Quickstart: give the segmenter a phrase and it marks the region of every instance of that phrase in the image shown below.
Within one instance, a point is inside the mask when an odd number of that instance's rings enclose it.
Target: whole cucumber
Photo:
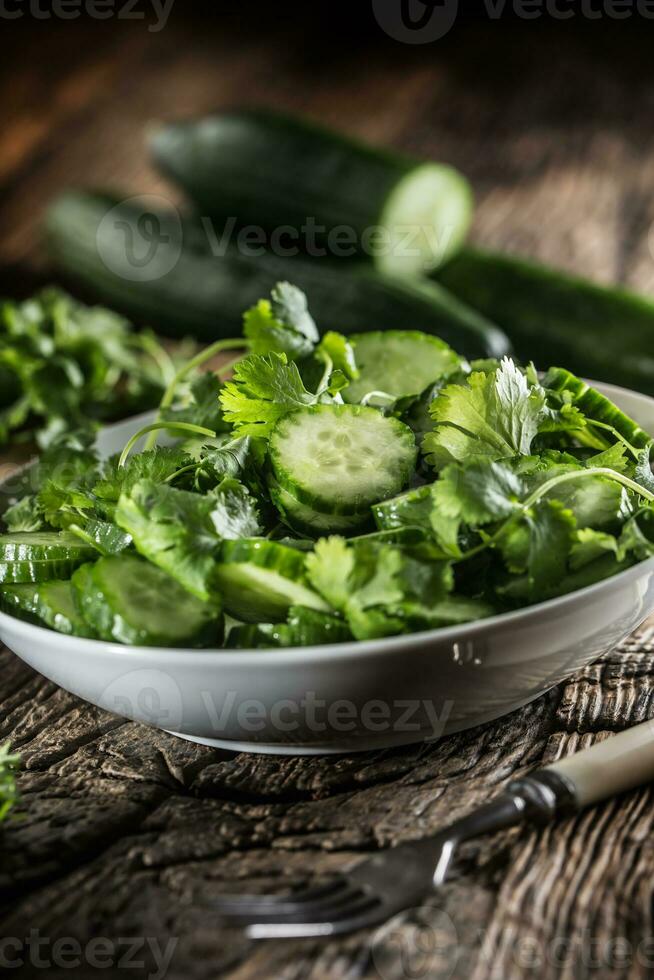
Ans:
[[[330,256],[366,255],[381,272],[409,276],[433,270],[458,250],[467,235],[472,213],[472,195],[467,181],[452,166],[417,160],[364,144],[303,119],[262,110],[232,112],[164,126],[151,137],[151,147],[156,165],[185,191],[202,215],[218,221],[236,219],[241,226],[252,226],[288,238],[290,230],[310,254],[327,250]]]
[[[369,267],[336,267],[323,261],[279,257],[268,254],[252,257],[233,250],[222,256],[214,256],[202,228],[181,224],[176,211],[145,212],[139,202],[116,202],[105,195],[73,191],[59,198],[49,209],[45,228],[54,260],[68,277],[109,305],[167,335],[178,337],[192,335],[203,341],[239,335],[243,312],[269,293],[276,281],[289,280],[306,292],[312,312],[323,331],[332,329],[347,333],[408,328],[437,335],[466,357],[500,356],[510,349],[504,333],[434,283],[403,281],[377,273]]]
[[[490,252],[467,248],[438,273],[437,281],[459,298],[499,325],[508,335],[518,355],[543,367],[553,364],[562,364],[580,376],[633,388],[654,395],[654,301],[623,289],[603,287],[586,280],[525,260]]]

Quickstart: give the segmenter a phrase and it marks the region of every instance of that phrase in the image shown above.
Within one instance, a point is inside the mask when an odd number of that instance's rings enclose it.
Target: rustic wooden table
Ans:
[[[495,792],[509,778],[654,714],[654,641],[645,629],[600,662],[510,717],[431,745],[340,758],[275,759],[201,748],[92,708],[34,673],[6,650],[0,652],[0,740],[10,738],[23,757],[23,819],[8,825],[0,841],[0,953],[8,966],[24,959],[23,976],[124,975],[205,978],[401,978],[646,977],[654,969],[652,790],[636,792],[548,829],[512,833],[468,847],[450,882],[433,901],[380,931],[327,942],[282,942],[259,945],[218,927],[206,900],[224,888],[264,887],[310,872],[325,872],[409,837],[429,833]],[[165,30],[153,34],[140,22],[5,24],[5,54],[0,67],[3,125],[0,131],[0,285],[8,295],[26,290],[49,274],[38,245],[38,215],[53,193],[71,183],[114,184],[133,192],[164,187],[148,166],[142,136],[148,121],[240,102],[263,102],[307,111],[359,135],[451,161],[471,177],[478,197],[475,240],[535,255],[603,280],[620,280],[653,292],[654,268],[649,232],[654,213],[654,89],[647,83],[651,52],[646,26],[618,38],[616,23],[583,35],[562,25],[523,24],[519,33],[462,26],[434,47],[416,48],[387,41],[372,27],[349,34],[333,17],[319,24],[275,14],[256,32],[235,12],[193,25],[174,15]]]

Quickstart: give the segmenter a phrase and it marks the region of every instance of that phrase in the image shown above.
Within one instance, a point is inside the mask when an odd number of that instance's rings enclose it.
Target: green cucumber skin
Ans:
[[[268,487],[272,502],[278,511],[283,522],[293,531],[313,539],[329,534],[349,535],[357,531],[365,530],[371,523],[371,514],[345,515],[328,514],[318,511],[299,501],[287,490],[279,485],[271,474],[268,480]]]
[[[654,438],[624,413],[608,398],[565,369],[552,367],[546,374],[543,383],[547,387],[557,391],[567,391],[572,395],[574,404],[590,419],[613,426],[635,449],[646,449]]]
[[[402,281],[362,266],[343,269],[322,261],[279,257],[269,253],[254,257],[231,251],[220,257],[213,257],[204,232],[188,225],[183,228],[183,247],[179,241],[179,222],[162,213],[159,217],[161,234],[169,240],[159,242],[147,271],[148,281],[133,281],[135,270],[126,253],[125,231],[116,230],[116,222],[124,222],[134,235],[139,234],[136,223],[142,211],[138,206],[88,192],[71,192],[60,197],[49,209],[45,228],[53,258],[72,281],[132,318],[176,338],[191,335],[207,342],[239,333],[243,311],[269,293],[277,281],[291,281],[307,293],[311,310],[322,331],[333,329],[346,333],[360,333],[372,330],[409,328],[438,336],[467,358],[500,357],[511,349],[502,331],[433,282],[426,281]],[[111,222],[102,220],[116,206]]]
[[[0,561],[0,583],[17,584],[38,583],[56,579],[69,579],[77,567],[87,560],[87,555],[72,559],[57,559],[33,561],[26,560],[20,561]]]
[[[270,232],[289,226],[300,231],[313,218],[316,244],[324,249],[331,229],[351,229],[361,255],[361,238],[368,229],[383,225],[387,206],[401,182],[427,163],[386,150],[374,148],[309,121],[265,110],[233,111],[196,120],[181,121],[164,126],[151,137],[150,145],[157,167],[184,190],[200,214],[222,221],[237,216],[240,225],[260,227]],[[466,180],[452,168],[434,164],[446,174],[451,195],[457,195],[459,218],[456,228],[448,227],[450,246],[443,257],[457,248],[468,230],[472,209],[472,193]],[[431,268],[439,264],[435,256]]]
[[[221,592],[226,611],[235,618],[248,622],[263,622],[283,620],[290,607],[300,604],[321,611],[328,611],[328,606],[311,588],[306,577],[304,553],[266,539],[241,539],[224,542],[221,561],[216,568],[216,583]],[[266,588],[265,583],[256,581],[249,569],[259,569],[263,574],[270,573],[270,587]]]
[[[17,532],[0,535],[0,560],[4,562],[29,562],[55,560],[85,560],[94,555],[94,549],[74,534],[67,532]]]
[[[74,601],[84,619],[101,640],[135,646],[192,647],[220,646],[223,636],[224,621],[219,608],[213,609],[192,596],[160,569],[134,556],[121,556],[101,557],[96,563],[83,565],[73,574]],[[143,581],[150,577],[150,584],[165,581],[167,587],[175,597],[174,609],[181,603],[180,623],[186,623],[188,633],[166,634],[164,622],[157,631],[147,631],[143,623],[137,622],[141,612],[127,607],[118,589],[114,588],[111,581],[138,573]],[[165,605],[165,612],[169,614],[170,608]]]
[[[506,331],[519,357],[526,361],[533,360],[541,369],[556,363],[563,363],[576,374],[654,394],[654,301],[621,288],[603,287],[581,278],[531,262],[495,253],[466,248],[438,272],[437,281],[464,302],[476,309]]]

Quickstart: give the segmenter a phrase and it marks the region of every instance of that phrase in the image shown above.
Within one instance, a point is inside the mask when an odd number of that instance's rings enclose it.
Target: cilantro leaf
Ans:
[[[35,495],[31,494],[20,499],[6,510],[4,514],[4,522],[9,532],[33,532],[42,529],[46,524],[42,507]]]
[[[557,500],[541,500],[526,512],[517,524],[508,527],[499,544],[500,549],[510,572],[516,574],[526,574],[528,596],[533,601],[547,597],[565,575],[569,555],[574,542],[575,522],[573,515]]]
[[[243,537],[257,537],[263,532],[259,521],[256,503],[244,485],[234,478],[225,478],[218,487],[213,490],[208,497],[212,502],[211,519],[217,533],[224,539],[237,539]]]
[[[360,373],[356,364],[354,349],[345,336],[333,331],[327,331],[316,350],[316,355],[332,365],[333,369],[341,372],[347,381],[358,379]]]
[[[215,501],[210,498],[156,483],[152,480],[141,480],[120,495],[115,515],[116,523],[131,536],[138,552],[173,577],[192,594],[205,601],[213,595],[212,577],[221,540],[212,519]]]
[[[294,409],[317,403],[317,396],[306,390],[295,362],[289,363],[285,354],[271,353],[267,355],[251,355],[236,365],[234,372],[234,380],[224,385],[220,395],[220,401],[227,421],[235,425],[238,435],[250,435],[264,438],[268,437],[277,421]]]
[[[319,339],[318,330],[308,310],[306,298],[301,290],[287,282],[280,282],[273,288],[270,301],[263,299],[247,311],[244,317],[244,333],[249,342],[251,351],[255,354],[283,353],[291,360],[310,355]]]
[[[140,481],[146,479],[156,484],[163,483],[179,470],[192,462],[191,458],[181,449],[174,447],[161,447],[137,454],[130,458],[124,467],[118,466],[118,457],[113,457],[106,463],[100,480],[93,487],[93,493],[105,507],[111,508],[118,500],[122,493],[128,493]]]
[[[436,428],[424,438],[423,448],[429,455],[427,460],[439,469],[451,462],[461,462],[480,456],[493,460],[521,455],[528,455],[544,414],[545,394],[539,386],[530,387],[526,378],[510,359],[505,357],[497,371],[492,373],[474,372],[468,377],[467,385],[451,384],[442,389],[433,402],[430,410]]]
[[[606,554],[618,555],[618,541],[613,535],[590,528],[584,528],[577,531],[570,555],[570,568],[574,571],[578,570]]]
[[[633,479],[647,490],[654,493],[654,474],[651,463],[652,459],[652,445],[651,445],[640,453],[638,459],[634,472]]]
[[[343,614],[355,638],[367,639],[400,633],[428,625],[437,616],[436,609],[452,588],[452,572],[449,562],[423,561],[393,545],[363,539],[347,544],[342,538],[332,537],[318,541],[314,553],[307,556],[307,572],[312,585],[335,609]]]

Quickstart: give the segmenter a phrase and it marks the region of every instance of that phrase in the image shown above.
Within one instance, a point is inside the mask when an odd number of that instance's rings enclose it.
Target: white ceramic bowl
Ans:
[[[137,648],[65,636],[0,613],[0,639],[25,662],[69,691],[119,715],[150,724],[198,742],[229,749],[282,754],[316,754],[354,751],[398,745],[437,737],[499,717],[527,703],[616,645],[654,611],[654,558],[598,584],[521,610],[464,625],[373,641],[291,649],[238,651]],[[648,430],[654,432],[654,399],[605,384],[596,385]],[[103,454],[115,453],[143,421],[143,417],[105,429],[98,443]]]

